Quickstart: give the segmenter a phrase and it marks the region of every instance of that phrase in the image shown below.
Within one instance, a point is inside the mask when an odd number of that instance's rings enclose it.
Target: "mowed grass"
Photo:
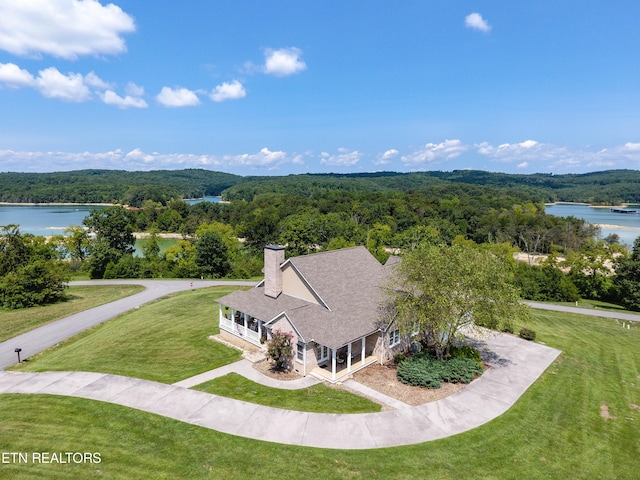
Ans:
[[[0,342],[4,341],[43,325],[76,313],[108,303],[141,292],[145,287],[138,285],[103,285],[101,286],[70,286],[67,291],[68,300],[55,304],[16,310],[0,310]]]
[[[459,435],[418,445],[373,450],[345,451],[287,446],[236,437],[123,407],[81,399],[33,395],[0,395],[0,452],[67,451],[101,452],[102,463],[98,465],[43,465],[0,464],[0,477],[20,479],[59,478],[83,478],[100,475],[104,478],[155,478],[270,479],[320,477],[328,479],[413,479],[421,478],[530,479],[638,479],[640,452],[640,412],[634,406],[640,405],[640,333],[638,325],[629,330],[610,320],[569,314],[535,311],[533,321],[527,326],[537,332],[539,341],[564,351],[559,358],[506,413],[491,422]],[[606,405],[612,418],[601,417],[601,405]]]
[[[144,306],[86,331],[60,344],[32,357],[28,361],[11,368],[22,371],[88,371],[117,374],[168,383],[172,383],[235,361],[242,357],[238,351],[210,340],[207,337],[218,333],[218,310],[216,299],[232,291],[238,287],[213,287],[182,292]]]
[[[380,405],[367,399],[339,389],[321,384],[298,390],[286,390],[264,386],[249,380],[235,373],[231,373],[226,375],[193,387],[194,389],[240,400],[283,409],[321,413],[360,413],[377,412],[381,409]]]

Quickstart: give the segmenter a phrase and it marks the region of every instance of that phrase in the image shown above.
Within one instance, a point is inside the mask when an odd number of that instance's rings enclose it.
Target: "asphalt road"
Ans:
[[[549,310],[552,311],[573,313],[592,316],[616,319],[634,322],[640,322],[640,315],[631,313],[592,309],[557,305],[526,301],[524,303],[535,309]]]
[[[172,293],[192,289],[224,285],[253,286],[257,282],[236,281],[198,280],[190,281],[186,280],[97,280],[93,281],[71,282],[70,285],[141,284],[146,289],[137,294],[69,316],[15,337],[4,342],[0,343],[0,371],[17,362],[16,348],[22,348],[21,359],[25,359],[86,329],[115,317],[125,312]]]

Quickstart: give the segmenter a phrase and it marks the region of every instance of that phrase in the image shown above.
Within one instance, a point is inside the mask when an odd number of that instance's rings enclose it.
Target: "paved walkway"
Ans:
[[[294,390],[303,389],[322,382],[313,376],[302,377],[298,379],[288,380],[278,380],[265,375],[253,367],[253,363],[246,359],[243,359],[238,361],[175,383],[172,385],[187,388],[191,388],[202,383],[221,377],[230,373],[236,373],[252,381],[268,387],[289,390]],[[394,408],[410,408],[410,405],[395,399],[379,392],[359,383],[352,379],[348,379],[343,385],[359,394],[366,396],[379,403]]]
[[[210,380],[232,373],[236,373],[252,381],[269,387],[290,390],[303,389],[321,382],[314,377],[309,376],[298,379],[284,381],[271,378],[263,374],[254,368],[252,363],[245,359],[238,361],[175,383],[172,385],[186,388],[190,388]]]
[[[414,444],[446,437],[475,428],[499,416],[511,407],[515,402],[558,356],[561,351],[505,334],[493,334],[481,342],[480,347],[491,368],[465,388],[444,399],[419,406],[369,414],[323,414],[283,410],[244,402],[188,389],[184,387],[113,375],[87,372],[0,373],[0,393],[47,394],[71,396],[113,403],[161,415],[222,432],[249,438],[286,444],[341,449],[364,449]]]

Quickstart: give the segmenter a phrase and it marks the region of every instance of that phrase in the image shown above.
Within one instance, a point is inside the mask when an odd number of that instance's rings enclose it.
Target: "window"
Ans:
[[[297,345],[297,360],[302,362],[304,359],[304,352],[305,346],[303,342],[298,342]]]
[[[318,344],[316,348],[317,357],[317,361],[320,362],[327,360],[329,356],[329,350],[327,346],[321,345]]]
[[[389,335],[389,347],[393,347],[399,344],[400,342],[400,334],[399,329],[394,329],[396,330],[391,331]]]

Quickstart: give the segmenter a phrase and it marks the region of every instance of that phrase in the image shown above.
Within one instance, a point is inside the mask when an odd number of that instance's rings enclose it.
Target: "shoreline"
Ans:
[[[556,202],[545,203],[544,206],[565,205],[572,205],[587,206],[591,208],[600,209],[622,208],[626,208],[631,205],[637,205],[634,203],[623,203],[619,205],[595,205],[587,203],[579,202],[569,202],[562,201]]]
[[[44,206],[107,206],[116,206],[119,204],[107,203],[84,203],[62,202],[54,202],[48,203],[40,202],[42,203],[28,202],[0,202],[0,206],[27,206],[31,207]]]

